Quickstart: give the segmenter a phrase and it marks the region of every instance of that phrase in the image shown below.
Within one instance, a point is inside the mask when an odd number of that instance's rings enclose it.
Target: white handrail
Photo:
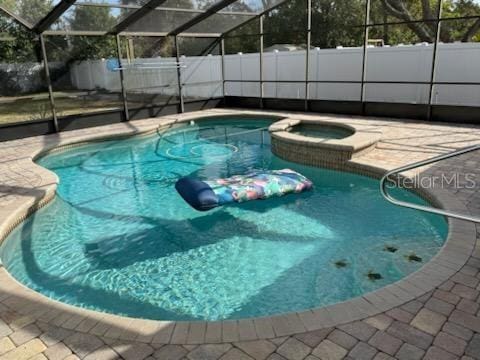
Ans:
[[[394,182],[389,177],[393,175],[398,175],[398,173],[420,167],[457,156],[475,151],[480,150],[480,144],[478,144],[455,151],[428,159],[397,168],[386,173],[382,178],[380,182],[380,190],[383,197],[388,201],[396,205],[445,216],[477,223],[480,223],[480,218],[467,215],[459,214],[449,211],[435,208],[427,206],[419,205],[399,200],[392,197],[387,190],[387,181]]]

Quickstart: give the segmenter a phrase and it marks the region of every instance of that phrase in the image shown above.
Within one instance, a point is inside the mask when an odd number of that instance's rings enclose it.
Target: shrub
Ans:
[[[21,92],[21,88],[17,82],[13,73],[3,70],[0,69],[0,95],[3,96],[13,96],[17,95]]]

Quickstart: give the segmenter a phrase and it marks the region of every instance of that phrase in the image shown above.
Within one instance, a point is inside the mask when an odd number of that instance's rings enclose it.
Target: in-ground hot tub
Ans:
[[[334,168],[342,168],[346,162],[357,156],[375,148],[376,144],[380,139],[381,133],[377,131],[368,131],[354,125],[317,120],[302,120],[286,119],[275,123],[269,128],[272,138],[272,152],[276,155],[287,160],[297,162],[308,165],[329,167]]]
[[[335,139],[337,140],[346,138],[353,135],[356,131],[354,129],[346,126],[338,126],[327,124],[312,124],[301,122],[300,124],[294,125],[286,129],[290,133],[308,137],[323,139]]]

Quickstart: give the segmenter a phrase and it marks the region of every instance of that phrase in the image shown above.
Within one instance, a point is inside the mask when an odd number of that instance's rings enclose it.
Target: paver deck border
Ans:
[[[69,322],[58,322],[59,317],[76,318],[81,322],[103,323],[101,331],[95,326],[76,327],[77,332],[98,332],[107,337],[117,338],[130,334],[138,341],[148,343],[195,344],[206,342],[228,342],[242,340],[266,339],[296,334],[343,324],[373,316],[408,302],[432,290],[458,272],[467,261],[474,249],[476,238],[475,224],[449,218],[449,232],[446,242],[436,256],[417,271],[396,282],[374,291],[344,302],[305,311],[266,317],[212,322],[200,321],[159,321],[131,318],[80,308],[53,300],[20,284],[4,268],[0,267],[0,289],[10,294],[12,309],[29,316],[62,327]],[[194,119],[199,120],[206,117],[231,115],[270,116],[306,121],[313,118],[309,115],[282,112],[233,110],[221,109],[167,116],[143,121],[141,129],[119,129],[107,126],[107,132],[102,134],[91,129],[89,133],[53,141],[24,141],[32,148],[28,156],[10,161],[41,176],[41,183],[19,194],[12,203],[0,209],[0,244],[9,232],[39,208],[53,199],[59,179],[55,174],[32,161],[47,152],[71,146],[121,137],[146,134]],[[465,213],[469,213],[465,205],[444,189],[423,190],[421,195],[442,208]],[[352,159],[335,168],[373,177],[380,177],[387,169],[359,163]],[[352,120],[350,116],[335,116],[335,121]],[[47,139],[48,135],[32,139]],[[317,117],[326,120],[325,115]],[[118,329],[125,329],[120,334]]]

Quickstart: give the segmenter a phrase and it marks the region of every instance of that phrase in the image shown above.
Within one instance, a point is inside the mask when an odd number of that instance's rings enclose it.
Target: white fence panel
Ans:
[[[241,53],[233,55],[225,55],[225,79],[230,80],[241,80],[260,81],[260,57],[258,53],[244,54]]]
[[[73,66],[75,75],[72,79],[72,83],[77,89],[84,90],[91,90],[95,89],[94,83],[93,83],[91,67],[92,67],[92,61],[82,61],[84,62],[75,63]]]
[[[363,48],[357,48],[321,49],[317,48],[310,51],[309,68],[309,80],[318,81],[360,81],[361,79],[363,60]],[[311,83],[309,86],[309,99],[357,101],[360,101],[361,84],[329,83]]]
[[[363,48],[321,49],[317,48],[311,50],[309,62],[309,80],[336,81],[360,81],[362,72],[363,56]]]
[[[453,44],[439,44],[437,58],[437,65],[436,70],[437,74],[436,79],[437,81],[466,82],[480,82],[480,43],[476,44],[470,43],[455,43]]]
[[[459,43],[457,44],[439,44],[439,49],[437,57],[436,81],[447,82],[480,82],[480,45]],[[480,86],[462,85],[436,85],[434,88],[434,103],[449,105],[456,105],[479,106],[480,102]]]
[[[368,81],[430,81],[433,47],[431,43],[390,47],[368,47],[367,52],[367,62],[366,77]],[[263,80],[279,82],[264,84],[265,97],[303,99],[305,95],[305,87],[302,82],[305,77],[305,51],[294,51],[290,52],[269,52],[264,54]],[[358,48],[312,49],[310,53],[309,66],[309,81],[361,81],[363,48]],[[480,43],[456,43],[454,44],[439,44],[437,60],[437,81],[452,81],[456,82],[473,81],[480,82]],[[218,54],[200,57],[181,57],[187,68],[181,69],[186,96],[203,98],[222,95],[221,58]],[[259,83],[252,82],[260,80],[260,62],[258,53],[225,55],[225,63],[226,95],[260,97]],[[118,73],[107,71],[104,60],[80,62],[72,65],[72,82],[77,89],[91,90],[98,88],[114,91],[121,89]],[[428,103],[429,85],[395,84],[366,84],[366,101],[421,103]],[[177,78],[176,69],[164,70],[127,71],[125,75],[128,88],[137,92],[174,94],[177,90],[176,85]],[[480,86],[439,85],[434,88],[434,99],[436,103],[458,105],[480,105]],[[310,83],[309,88],[311,99],[341,100],[360,100],[360,84]],[[171,64],[175,58],[159,58],[157,59],[137,59],[139,63]],[[228,80],[243,80],[248,82],[228,82]],[[300,81],[297,83],[282,83],[282,81]]]
[[[182,83],[185,85],[183,90],[185,97],[199,98],[222,97],[222,79],[221,56],[208,55],[201,57],[188,57],[182,56],[181,61],[186,67],[181,69]]]
[[[380,47],[374,48],[370,46],[367,50],[367,62],[366,77],[367,81],[413,81],[428,82],[430,81],[433,50],[433,44],[417,44],[417,45],[389,47]],[[403,84],[369,84],[366,86],[365,101],[402,102],[423,104],[428,103],[429,85]]]

